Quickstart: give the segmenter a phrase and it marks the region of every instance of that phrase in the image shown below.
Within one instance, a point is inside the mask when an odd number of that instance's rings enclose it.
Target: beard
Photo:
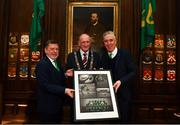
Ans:
[[[95,24],[97,21],[98,20],[91,20],[91,24]]]

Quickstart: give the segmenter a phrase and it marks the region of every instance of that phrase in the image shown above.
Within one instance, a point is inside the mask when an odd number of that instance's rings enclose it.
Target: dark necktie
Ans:
[[[83,61],[83,67],[85,68],[87,65],[87,54],[85,53],[83,53],[83,58],[82,63]]]
[[[58,68],[57,62],[58,61],[54,60],[55,68],[59,71],[60,71],[59,66]]]

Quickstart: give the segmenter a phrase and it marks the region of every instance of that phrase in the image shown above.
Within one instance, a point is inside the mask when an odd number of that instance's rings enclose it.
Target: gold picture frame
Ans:
[[[93,11],[100,13],[101,20],[104,20],[102,21],[108,28],[108,30],[113,30],[117,36],[119,36],[119,14],[118,2],[114,2],[116,1],[112,2],[70,2],[66,5],[68,6],[67,13],[67,23],[66,28],[67,26],[66,38],[67,42],[66,43],[66,50],[67,54],[77,49],[78,46],[77,43],[79,35],[83,33],[85,28],[85,25],[87,25],[87,21],[89,20],[89,14]],[[119,39],[118,37],[116,38]]]

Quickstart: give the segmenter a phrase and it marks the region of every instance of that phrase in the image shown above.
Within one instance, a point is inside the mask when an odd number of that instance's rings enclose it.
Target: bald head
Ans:
[[[83,40],[81,39],[89,39],[90,41],[90,36],[87,34],[81,34],[79,37],[79,42]]]
[[[81,50],[85,52],[89,50],[91,45],[91,39],[89,35],[87,34],[81,34],[79,37],[79,39],[78,43]]]

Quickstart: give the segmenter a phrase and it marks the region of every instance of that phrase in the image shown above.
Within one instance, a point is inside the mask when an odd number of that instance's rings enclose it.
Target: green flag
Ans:
[[[37,51],[37,45],[41,38],[41,31],[42,33],[41,24],[41,19],[45,12],[44,1],[42,0],[34,0],[34,4],[32,17],[32,21],[30,33],[30,45],[31,51]]]
[[[155,11],[156,7],[156,0],[142,0],[142,4],[141,19],[141,49],[143,49],[149,45],[154,41],[155,35],[155,29],[153,15]]]

